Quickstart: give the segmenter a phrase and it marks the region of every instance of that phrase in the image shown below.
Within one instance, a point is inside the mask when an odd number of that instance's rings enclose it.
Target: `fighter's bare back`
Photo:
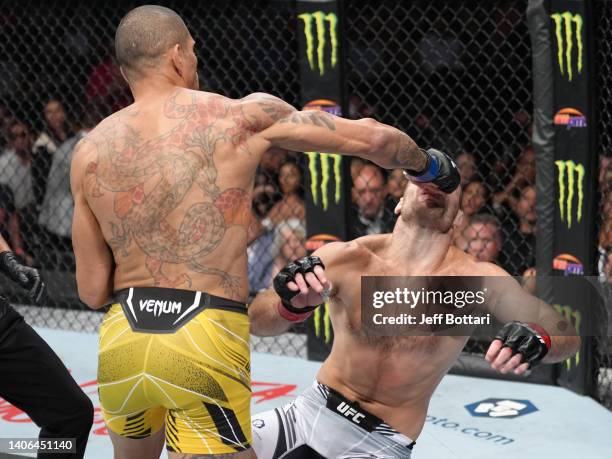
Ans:
[[[139,286],[153,286],[205,290],[213,294],[243,301],[247,293],[246,256],[247,231],[250,222],[251,190],[255,170],[263,152],[256,143],[250,141],[251,136],[273,122],[274,118],[262,110],[266,108],[265,95],[234,101],[218,95],[177,88],[168,96],[142,104],[135,104],[109,117],[96,128],[79,147],[84,169],[84,191],[89,206],[100,223],[104,238],[111,248],[116,266],[114,280],[114,290]],[[258,104],[259,117],[255,112],[254,104]]]

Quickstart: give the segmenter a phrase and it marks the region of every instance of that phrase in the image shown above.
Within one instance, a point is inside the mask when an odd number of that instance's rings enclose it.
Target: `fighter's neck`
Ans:
[[[154,76],[139,80],[129,85],[136,103],[145,102],[148,100],[160,100],[160,96],[174,92],[177,88],[177,86],[167,78],[163,76]]]
[[[452,232],[442,233],[432,229],[404,223],[396,225],[390,239],[389,248],[389,257],[403,264],[410,263],[410,269],[420,270],[432,270],[438,268],[447,256],[452,237]]]

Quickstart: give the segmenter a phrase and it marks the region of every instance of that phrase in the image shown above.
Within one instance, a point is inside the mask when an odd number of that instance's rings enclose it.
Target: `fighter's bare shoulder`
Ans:
[[[454,271],[453,275],[464,276],[510,276],[503,268],[493,263],[480,261],[473,256],[455,247],[451,246],[449,250],[449,254],[452,261],[452,266]]]
[[[276,122],[285,118],[292,113],[297,111],[293,106],[276,96],[266,93],[256,92],[236,101],[241,106],[243,111],[251,116],[261,119],[264,128]]]

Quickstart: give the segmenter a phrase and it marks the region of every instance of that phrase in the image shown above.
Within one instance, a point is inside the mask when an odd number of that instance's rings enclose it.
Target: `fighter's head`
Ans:
[[[155,5],[145,5],[133,9],[124,16],[117,29],[115,37],[115,46],[116,56],[123,74],[130,84],[154,74],[160,74],[166,76],[173,84],[191,89],[198,89],[197,58],[194,52],[195,43],[181,17],[171,9]]]
[[[460,186],[451,193],[447,194],[439,190],[438,186],[431,183],[419,183],[408,181],[402,198],[395,211],[400,215],[401,220],[406,223],[415,225],[443,233],[450,231],[458,214],[461,195],[461,188]]]

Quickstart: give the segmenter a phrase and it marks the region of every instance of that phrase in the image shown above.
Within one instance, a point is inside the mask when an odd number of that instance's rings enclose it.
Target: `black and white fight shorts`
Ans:
[[[306,390],[291,403],[267,412],[254,415],[252,420],[253,434],[253,446],[259,459],[305,458],[409,458],[415,442],[392,428],[377,417],[361,409],[357,402],[351,402],[334,390],[315,381],[312,387]]]

